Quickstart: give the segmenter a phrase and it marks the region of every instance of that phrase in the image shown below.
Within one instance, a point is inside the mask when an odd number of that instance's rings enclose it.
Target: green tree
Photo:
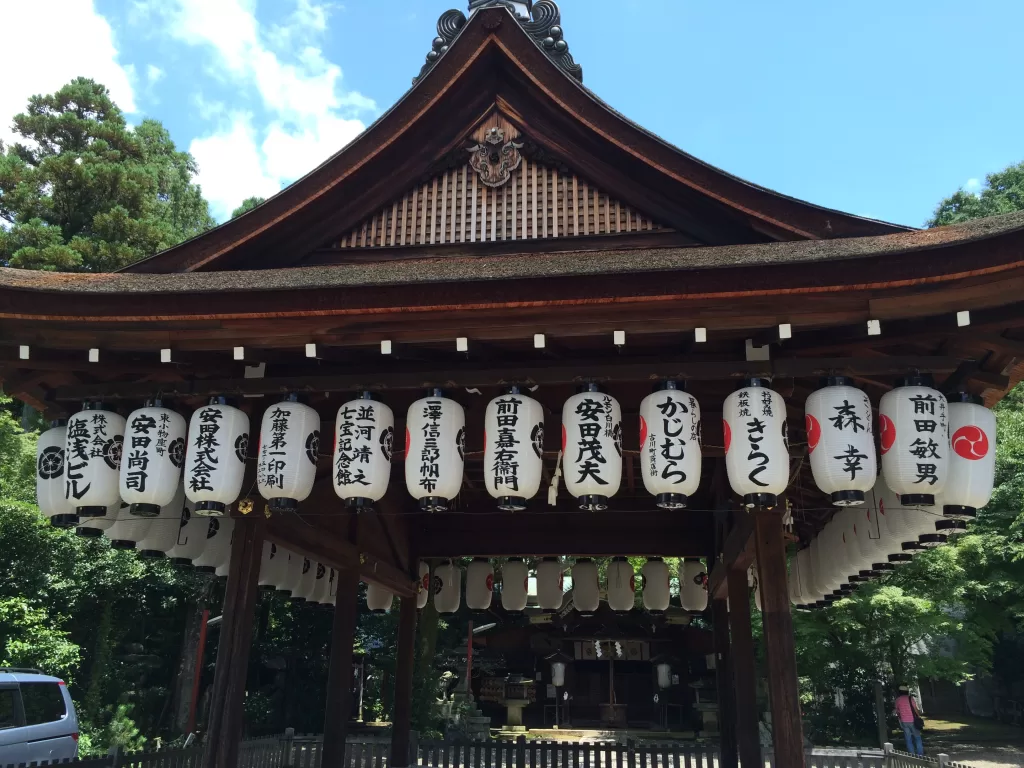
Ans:
[[[983,189],[977,194],[961,189],[942,201],[927,224],[930,227],[962,223],[968,220],[1024,210],[1024,162],[1009,166],[1001,171],[987,175]]]
[[[148,119],[132,129],[104,86],[85,78],[77,78],[53,94],[32,96],[25,112],[14,117],[13,127],[22,140],[0,150],[0,216],[8,225],[0,228],[0,266],[63,271],[112,271],[203,232],[214,224],[199,187],[192,182],[197,169],[190,154],[178,151],[165,128],[157,121]]]
[[[232,219],[236,218],[248,212],[264,202],[265,198],[258,196],[254,196],[246,199],[235,209],[232,211],[231,216]]]

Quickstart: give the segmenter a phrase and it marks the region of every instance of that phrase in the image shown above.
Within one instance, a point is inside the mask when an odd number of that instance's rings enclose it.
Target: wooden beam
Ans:
[[[739,757],[742,765],[762,765],[756,690],[757,682],[755,656],[751,625],[750,597],[746,570],[730,569],[727,576],[729,599],[729,623],[731,631],[731,664],[733,673],[736,713],[736,735],[739,748]]]
[[[498,386],[511,383],[538,385],[572,384],[587,381],[649,381],[663,379],[706,381],[737,379],[754,376],[767,377],[819,377],[831,374],[857,376],[887,375],[896,376],[912,371],[943,373],[955,370],[961,362],[960,358],[941,356],[911,356],[907,357],[830,358],[788,358],[766,361],[668,361],[664,358],[634,359],[628,362],[584,361],[570,365],[446,368],[439,370],[368,370],[360,372],[321,376],[306,376],[253,379],[199,379],[155,385],[119,382],[63,387],[56,389],[53,399],[58,401],[94,399],[144,399],[159,390],[164,397],[173,398],[224,395],[263,395],[297,392],[371,391],[421,389],[434,386],[447,387]]]
[[[390,766],[397,768],[407,768],[410,764],[410,757],[415,766],[415,756],[410,755],[410,744],[416,628],[417,612],[417,598],[413,596],[401,597],[397,644],[397,653],[395,677],[394,706],[391,739]]]
[[[736,515],[733,526],[723,545],[722,559],[716,563],[709,576],[708,592],[712,599],[724,600],[727,596],[727,575],[729,570],[740,570],[745,572],[753,561],[755,556],[754,535],[754,516],[746,511],[740,511]]]
[[[327,768],[343,765],[348,723],[351,711],[352,664],[354,641],[358,612],[359,575],[356,569],[349,567],[337,571],[337,586],[332,631],[325,714],[322,765]]]

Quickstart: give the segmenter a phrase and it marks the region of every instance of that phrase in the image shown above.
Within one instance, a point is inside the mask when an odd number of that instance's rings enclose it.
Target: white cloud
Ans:
[[[118,63],[118,51],[110,25],[95,9],[93,0],[70,2],[66,0],[37,0],[33,2],[4,3],[3,14],[4,27],[9,31],[0,50],[0,69],[8,73],[0,90],[0,140],[8,141],[14,136],[10,129],[13,116],[24,110],[31,95],[51,93],[77,76],[89,77],[107,86],[115,103],[126,113],[135,113],[134,68]],[[45,19],[45,35],[28,34],[23,31],[39,28],[40,19]]]
[[[976,178],[970,178],[964,185],[963,189],[967,192],[978,197],[982,189],[982,184],[980,180]]]
[[[377,110],[372,99],[342,88],[342,69],[326,58],[318,42],[327,31],[331,5],[315,0],[292,0],[295,8],[282,24],[264,25],[257,21],[255,0],[142,0],[146,14],[161,19],[163,32],[178,41],[210,52],[209,74],[232,85],[242,95],[249,88],[258,98],[267,122],[257,129],[249,117],[244,134],[256,151],[257,166],[240,175],[235,173],[232,156],[210,152],[201,164],[203,176],[217,180],[202,186],[218,218],[245,198],[261,192],[242,179],[256,172],[265,187],[271,181],[280,186],[299,178],[350,142],[365,126],[359,115]],[[242,140],[237,115],[229,121],[220,120],[212,133],[193,142],[200,150]]]
[[[150,63],[147,68],[147,80],[150,85],[153,85],[165,76],[164,70],[157,66]]]

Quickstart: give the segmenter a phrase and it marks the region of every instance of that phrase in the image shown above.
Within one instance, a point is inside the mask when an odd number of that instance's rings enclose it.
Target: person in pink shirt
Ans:
[[[920,717],[920,712],[917,704],[910,692],[908,686],[901,685],[895,703],[895,712],[899,720],[905,736],[908,754],[919,755],[924,754],[921,732],[915,720]]]

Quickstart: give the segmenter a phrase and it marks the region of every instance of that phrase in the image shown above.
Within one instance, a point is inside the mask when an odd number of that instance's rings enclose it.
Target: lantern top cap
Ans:
[[[150,407],[161,408],[168,407],[163,398],[159,397],[155,397],[145,400],[145,407]]]
[[[896,387],[904,387],[919,386],[930,387],[934,386],[934,382],[933,378],[930,374],[914,373],[896,380]]]
[[[100,410],[112,410],[105,403],[99,400],[94,401],[83,401],[82,408],[83,411]]]
[[[357,399],[362,400],[376,401],[379,397],[373,392],[367,390],[363,390],[358,395]]]
[[[588,392],[597,393],[601,392],[599,384],[595,382],[586,382],[577,387],[577,393],[583,393]]]
[[[484,557],[473,557],[471,562],[488,562],[488,559]]]
[[[766,377],[749,377],[741,380],[737,390],[750,387],[756,387],[771,388],[771,379]]]
[[[573,660],[573,658],[559,649],[553,653],[545,657],[546,660],[552,663],[559,662],[565,663]]]
[[[503,388],[503,395],[518,395],[522,394],[522,387],[518,384],[513,384]]]
[[[647,558],[647,562],[663,562],[663,558],[660,556],[650,556]]]
[[[279,402],[293,402],[297,403],[301,401],[300,400],[298,393],[292,392],[288,392],[283,396]]]
[[[984,402],[980,396],[968,392],[960,391],[947,395],[947,401],[951,403],[969,403],[983,406]]]
[[[670,390],[686,391],[686,385],[685,381],[680,381],[672,379],[664,380],[655,383],[652,390],[655,392]]]
[[[831,375],[820,379],[819,384],[821,388],[836,386],[854,386],[854,382],[852,378],[841,375]]]
[[[560,557],[554,556],[546,556],[542,557],[542,562],[559,562]]]
[[[210,397],[207,401],[207,405],[230,405],[229,401],[225,396],[221,395],[215,395]]]
[[[593,563],[592,558],[586,557],[582,558],[578,558],[576,561],[576,564],[589,563]]]
[[[432,387],[427,389],[425,397],[429,398],[433,397],[436,398],[444,398],[445,394],[443,389],[438,387]]]
[[[616,556],[612,558],[613,563],[614,562],[620,562],[627,561],[627,558],[624,556]]]

